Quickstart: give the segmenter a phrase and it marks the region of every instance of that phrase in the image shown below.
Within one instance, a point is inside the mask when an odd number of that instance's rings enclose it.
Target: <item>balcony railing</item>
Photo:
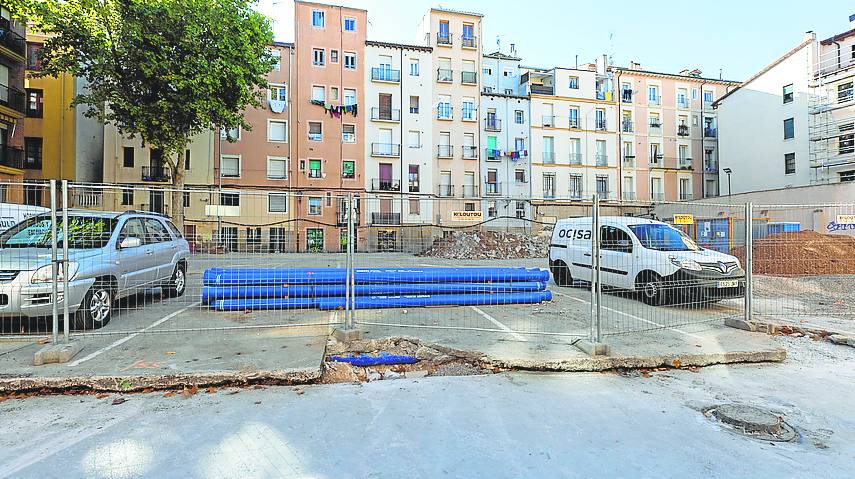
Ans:
[[[633,99],[633,94],[632,90],[623,90],[621,94],[621,98],[622,102],[627,103],[632,103]]]
[[[437,107],[437,119],[445,119],[449,120],[453,118],[453,107],[446,105],[442,105]]]
[[[688,99],[683,99],[682,101],[678,99],[677,103],[677,107],[683,109],[688,109],[690,106]]]
[[[649,98],[648,100],[648,104],[651,106],[658,106],[661,104],[661,100],[660,97],[656,97],[654,98]]]
[[[571,129],[576,129],[580,128],[578,118],[574,118],[572,117],[568,119],[568,127]]]
[[[634,167],[635,165],[635,156],[630,154],[624,154],[622,161],[624,167]]]
[[[453,158],[453,146],[449,145],[437,145],[437,158]]]
[[[704,167],[704,172],[707,173],[717,173],[718,171],[718,167],[716,163],[705,162]]]
[[[680,169],[687,169],[691,170],[692,168],[692,159],[690,158],[681,158],[679,159],[678,160],[678,165]]]
[[[445,69],[439,68],[437,71],[437,82],[453,82],[453,70],[449,69]]]
[[[653,121],[652,119],[649,123],[649,128],[652,129],[660,129],[661,127],[661,122],[657,120],[658,121]]]
[[[634,191],[624,191],[620,194],[622,195],[622,199],[630,201],[635,201],[637,197],[636,192]]]
[[[580,189],[577,189],[571,188],[568,194],[569,198],[573,199],[577,199],[577,200],[582,198],[582,193]]]
[[[152,182],[167,182],[171,181],[171,172],[169,168],[162,166],[153,167],[151,166],[143,166],[141,169],[141,181]]]
[[[391,109],[372,107],[371,112],[371,119],[378,121],[384,121],[399,122],[401,118],[401,113],[399,109]]]
[[[371,191],[400,191],[400,187],[401,185],[399,180],[388,179],[378,178],[371,178]]]
[[[595,123],[595,128],[596,130],[600,130],[602,131],[607,129],[607,124],[605,120],[597,120]]]
[[[26,114],[26,93],[12,87],[0,84],[0,105],[4,105],[22,114]]]
[[[473,198],[479,196],[479,190],[478,185],[463,185],[463,198]]]
[[[555,153],[551,151],[546,151],[542,152],[543,163],[546,164],[554,164],[555,162]]]
[[[704,137],[707,138],[716,138],[717,136],[717,128],[709,127],[705,127],[704,130]]]
[[[656,201],[664,201],[664,193],[658,192],[654,192],[649,196],[651,196],[651,200]]]
[[[372,156],[381,157],[400,157],[400,144],[388,143],[371,143],[372,148],[371,152]]]
[[[371,69],[371,79],[374,81],[380,81],[387,82],[400,83],[401,75],[400,70],[391,69],[383,68],[377,68],[375,67]]]
[[[532,84],[530,86],[530,91],[532,94],[549,95],[554,95],[554,89],[552,86]]]
[[[464,35],[461,39],[462,47],[467,48],[477,48],[477,37],[475,36],[466,36]]]
[[[437,35],[437,44],[440,45],[452,45],[452,34],[448,32],[438,32]]]
[[[484,122],[484,127],[485,131],[498,132],[502,130],[502,126],[501,119],[493,118],[487,118]]]
[[[599,190],[596,192],[598,199],[602,200],[606,200],[611,199],[611,192],[607,190]]]
[[[543,115],[542,117],[542,121],[541,125],[544,127],[554,127],[555,125],[555,117],[552,115]]]
[[[608,166],[608,157],[607,155],[597,154],[599,155],[595,155],[596,162],[596,166]]]
[[[420,182],[417,180],[410,180],[408,183],[408,191],[411,193],[415,193],[420,192]]]
[[[462,159],[478,159],[478,147],[474,146],[462,146]]]
[[[485,182],[484,186],[485,188],[484,193],[491,196],[500,195],[502,194],[501,188],[501,184],[497,182]]]
[[[622,123],[622,132],[627,133],[632,133],[633,131],[633,122],[629,120],[623,120]]]
[[[461,110],[461,120],[466,121],[473,121],[471,122],[477,121],[476,114],[476,109],[472,106],[468,106],[464,104]]]
[[[461,83],[466,84],[477,84],[477,73],[473,71],[462,71],[461,74]]]
[[[649,165],[652,166],[657,167],[661,166],[664,160],[664,155],[660,153],[661,154],[652,154],[649,159]]]
[[[680,192],[679,196],[681,201],[692,200],[693,198],[693,194],[690,192]]]
[[[7,147],[0,149],[0,165],[18,169],[24,169],[24,163],[25,153],[23,149],[11,147]]]
[[[371,220],[372,224],[377,225],[401,225],[401,213],[381,212],[371,212]]]
[[[450,197],[454,195],[454,185],[445,184],[437,185],[437,196],[442,197]]]
[[[688,125],[678,125],[678,130],[677,132],[678,136],[688,137],[690,133]]]
[[[2,24],[0,24],[0,45],[1,45],[21,57],[26,57],[26,43],[23,37],[11,30],[11,26],[8,20],[3,19]]]
[[[572,165],[581,165],[582,163],[582,155],[579,153],[569,153],[569,164]]]

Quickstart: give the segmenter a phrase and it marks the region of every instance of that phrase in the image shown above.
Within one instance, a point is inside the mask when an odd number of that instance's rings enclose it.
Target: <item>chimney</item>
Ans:
[[[686,69],[684,69],[679,72],[679,75],[684,76],[689,76],[690,72],[690,70]]]
[[[635,70],[637,71],[642,69],[642,67],[640,63],[632,61],[630,61],[629,68],[631,70]]]
[[[517,54],[515,45],[516,44],[512,43],[510,45],[510,55],[516,57]]]
[[[804,40],[802,41],[813,41],[816,39],[816,35],[814,31],[807,31],[805,34]]]

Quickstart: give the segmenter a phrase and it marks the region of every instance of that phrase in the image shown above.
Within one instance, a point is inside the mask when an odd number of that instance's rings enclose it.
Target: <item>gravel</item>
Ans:
[[[549,237],[545,235],[528,235],[506,232],[484,231],[451,231],[441,238],[436,239],[430,248],[421,253],[421,256],[451,259],[510,259],[545,258],[548,254]]]

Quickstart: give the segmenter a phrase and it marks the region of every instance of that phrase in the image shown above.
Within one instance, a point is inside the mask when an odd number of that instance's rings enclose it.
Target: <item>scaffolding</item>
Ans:
[[[841,48],[840,42],[825,41],[819,43],[814,54],[809,56],[808,75],[808,101],[809,153],[812,175],[811,182],[815,184],[834,183],[844,181],[855,181],[855,90],[852,85],[855,80],[855,53]]]

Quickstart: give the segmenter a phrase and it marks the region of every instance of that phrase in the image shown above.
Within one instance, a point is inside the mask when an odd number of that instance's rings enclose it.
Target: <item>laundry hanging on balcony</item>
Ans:
[[[499,158],[503,156],[511,159],[514,161],[518,160],[519,158],[528,156],[527,150],[513,150],[491,149],[487,149],[487,153],[489,157]]]
[[[357,118],[358,108],[356,104],[348,105],[335,105],[319,100],[310,100],[310,103],[314,105],[322,106],[331,117],[338,118],[345,114],[350,114]]]
[[[279,100],[269,99],[269,106],[272,112],[277,113],[283,113],[287,107],[287,100]]]

